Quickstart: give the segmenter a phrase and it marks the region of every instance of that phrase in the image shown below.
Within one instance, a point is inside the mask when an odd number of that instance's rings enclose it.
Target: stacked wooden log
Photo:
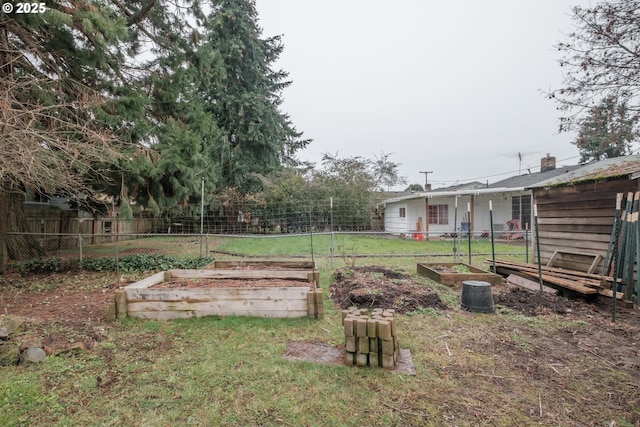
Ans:
[[[544,285],[557,289],[569,290],[584,296],[597,295],[612,297],[612,277],[566,269],[547,266],[541,266],[542,278]],[[516,262],[510,261],[496,260],[496,272],[504,276],[515,274],[538,282],[540,278],[537,265]],[[622,295],[618,294],[616,298],[620,299]]]
[[[385,369],[394,369],[398,360],[400,349],[396,333],[394,310],[388,309],[376,309],[370,310],[353,307],[342,312],[342,320],[345,336],[345,364],[351,366],[360,366],[381,367]]]
[[[322,288],[318,288],[312,289],[307,293],[308,317],[311,318],[321,318],[324,316],[323,293]]]

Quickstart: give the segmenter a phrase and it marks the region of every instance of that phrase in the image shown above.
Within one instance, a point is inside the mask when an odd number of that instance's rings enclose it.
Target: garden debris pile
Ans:
[[[426,286],[415,281],[406,273],[396,271],[392,269],[379,266],[364,266],[338,269],[334,274],[335,282],[329,287],[329,297],[333,300],[335,305],[342,309],[347,309],[351,307],[366,308],[380,308],[393,309],[400,314],[408,313],[430,308],[443,309],[449,308],[440,299],[438,295]]]

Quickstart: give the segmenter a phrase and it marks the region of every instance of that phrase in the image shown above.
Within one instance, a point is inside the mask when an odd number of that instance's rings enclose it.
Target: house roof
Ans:
[[[384,201],[385,204],[409,200],[418,199],[440,197],[504,193],[525,191],[541,181],[546,181],[555,177],[563,176],[580,167],[578,164],[571,166],[563,166],[549,171],[532,173],[511,177],[494,183],[489,185],[476,181],[471,182],[438,189],[426,192],[417,192],[409,195],[390,198]]]
[[[477,181],[467,183],[459,184],[447,187],[431,190],[430,193],[438,192],[457,191],[468,190],[472,190],[484,188],[487,188],[487,184]]]
[[[568,172],[527,186],[527,188],[537,188],[557,186],[562,184],[575,183],[585,181],[591,181],[606,178],[618,177],[627,175],[631,177],[640,177],[640,155],[630,155],[602,160],[589,163],[581,166]]]
[[[496,194],[525,191],[525,187],[516,187],[512,188],[488,188],[470,189],[447,191],[437,191],[421,192],[415,193],[409,196],[399,197],[384,200],[383,203],[386,204],[416,199],[426,199],[453,196],[478,195],[487,194]]]
[[[557,177],[562,176],[576,169],[580,168],[580,165],[573,165],[571,166],[562,166],[555,169],[543,172],[528,173],[526,174],[514,176],[494,183],[489,185],[489,188],[499,188],[504,187],[508,188],[513,187],[522,187],[529,188],[542,181],[545,181]]]

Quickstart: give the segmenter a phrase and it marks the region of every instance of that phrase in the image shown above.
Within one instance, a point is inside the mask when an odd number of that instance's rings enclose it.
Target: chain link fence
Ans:
[[[308,230],[304,233],[297,230],[273,230],[268,233],[255,230],[246,230],[242,233],[187,233],[182,223],[173,223],[161,232],[136,232],[136,223],[121,222],[117,224],[111,222],[109,232],[87,233],[8,233],[7,237],[10,244],[16,242],[10,266],[17,267],[22,263],[35,258],[41,259],[54,258],[70,263],[77,263],[81,265],[91,259],[104,258],[120,258],[139,255],[159,255],[184,259],[257,258],[285,259],[290,258],[303,258],[324,260],[333,264],[335,259],[348,259],[372,257],[411,257],[444,259],[448,262],[481,263],[493,256],[529,261],[532,253],[531,232],[523,232],[517,239],[493,238],[486,233],[458,233],[454,234],[414,233],[407,235],[393,235],[381,231],[353,232]]]
[[[383,206],[374,201],[344,200],[336,197],[325,200],[292,201],[287,203],[267,203],[255,200],[230,200],[184,206],[173,216],[154,217],[147,211],[138,211],[133,219],[124,219],[117,216],[93,216],[81,210],[66,210],[45,205],[26,211],[26,232],[9,232],[1,236],[8,250],[3,256],[9,267],[18,268],[27,261],[52,259],[71,264],[83,265],[87,260],[108,258],[117,259],[142,255],[204,260],[234,257],[287,258],[310,258],[334,262],[335,258],[396,257],[443,258],[450,262],[481,263],[493,256],[529,261],[532,247],[530,230],[521,230],[514,234],[502,231],[493,235],[485,230],[476,233],[463,223],[451,226],[456,232],[432,232],[412,231],[401,234],[385,233],[385,215]]]

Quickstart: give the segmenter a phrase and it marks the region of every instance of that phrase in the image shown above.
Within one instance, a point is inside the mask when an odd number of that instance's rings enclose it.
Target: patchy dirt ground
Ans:
[[[109,327],[108,316],[108,309],[114,298],[114,291],[117,286],[115,282],[115,273],[93,273],[69,272],[40,275],[32,275],[23,277],[17,274],[0,275],[0,315],[10,314],[22,316],[30,320],[29,334],[40,336],[49,353],[55,353],[71,346],[81,346],[89,349],[97,342],[101,341]]]
[[[31,319],[36,330],[42,323],[58,331],[54,334],[48,333],[46,339],[50,344],[57,341],[81,341],[89,348],[98,340],[108,326],[108,308],[112,301],[117,284],[113,273],[101,273],[68,272],[23,277],[17,274],[0,275],[0,314],[13,314]],[[344,308],[355,306],[366,308],[393,308],[400,314],[431,308],[445,310],[449,308],[434,291],[412,279],[408,274],[379,266],[365,266],[339,269],[335,273],[335,280],[329,289],[329,297],[337,307]],[[553,314],[587,321],[600,327],[605,326],[619,338],[633,338],[640,341],[640,311],[618,306],[616,323],[611,322],[611,307],[567,298],[552,294],[532,292],[515,286],[505,285],[493,288],[493,297],[498,313],[506,309],[527,316],[539,316]],[[292,281],[270,281],[256,281],[255,286],[292,286]],[[135,281],[139,277],[123,277],[122,286]],[[184,282],[190,286],[197,282]]]
[[[415,363],[420,366],[426,365],[435,373],[475,389],[478,379],[490,379],[494,388],[508,391],[515,386],[513,378],[525,379],[532,388],[546,391],[551,398],[545,402],[545,415],[552,412],[559,422],[552,425],[568,425],[563,411],[567,408],[580,413],[583,420],[603,409],[602,405],[619,414],[636,414],[626,417],[631,426],[640,426],[640,416],[637,409],[640,402],[639,385],[634,382],[618,383],[616,372],[624,372],[635,379],[640,371],[640,310],[618,307],[616,323],[611,321],[611,307],[574,300],[551,294],[527,291],[512,285],[493,286],[496,314],[483,316],[500,316],[509,313],[532,319],[532,324],[522,323],[515,329],[501,321],[497,327],[488,322],[482,328],[467,331],[453,325],[451,330],[430,338],[428,345],[432,353],[442,354],[446,362],[434,365],[431,353],[423,353]],[[16,274],[0,275],[0,314],[15,314],[31,319],[30,334],[39,336],[50,351],[78,346],[89,349],[105,337],[112,325],[108,320],[108,307],[112,301],[116,287],[114,274],[73,272],[23,277]],[[338,269],[328,295],[337,307],[346,308],[353,306],[394,308],[398,314],[433,308],[441,310],[444,318],[461,308],[444,304],[432,286],[414,280],[404,272],[378,266]],[[321,342],[305,343],[290,342],[285,356],[325,363],[341,363],[341,353]],[[495,371],[477,372],[469,367],[476,361],[471,356],[480,352],[495,353]],[[550,335],[540,331],[535,322],[538,317],[543,322],[559,318],[569,320]],[[580,378],[592,378],[592,366],[602,366],[595,381],[590,379],[585,390],[576,391],[572,388]],[[617,391],[616,395],[599,395],[598,383]],[[470,411],[464,398],[459,404],[459,411]],[[141,278],[131,276],[123,279],[122,286]],[[468,334],[454,346],[456,334]],[[447,400],[442,403],[455,406],[459,403]],[[469,312],[471,322],[477,314]],[[570,425],[590,425],[581,422]]]

